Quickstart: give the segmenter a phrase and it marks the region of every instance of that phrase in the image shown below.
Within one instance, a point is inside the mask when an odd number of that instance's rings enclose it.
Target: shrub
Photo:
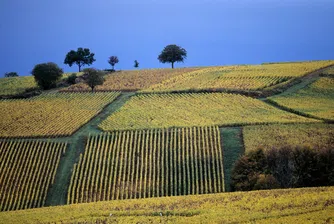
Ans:
[[[61,79],[63,72],[55,63],[50,62],[48,63],[44,63],[36,65],[31,72],[35,79],[38,85],[39,86],[43,89],[48,89],[52,88],[56,86],[57,81]]]
[[[77,77],[76,73],[72,73],[67,79],[67,82],[72,85],[73,84],[75,84],[75,81]]]
[[[19,76],[18,73],[14,72],[7,72],[7,74],[6,72],[4,76],[7,77],[18,77]]]
[[[257,176],[257,180],[255,184],[253,189],[256,190],[274,189],[279,188],[280,186],[279,182],[277,181],[273,175],[269,174],[260,174]]]

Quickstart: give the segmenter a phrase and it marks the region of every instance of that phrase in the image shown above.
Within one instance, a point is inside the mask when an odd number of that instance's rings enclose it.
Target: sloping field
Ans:
[[[44,205],[46,199],[46,195],[49,188],[53,183],[60,158],[65,153],[66,147],[66,143],[61,143],[45,142],[29,140],[22,140],[20,141],[0,141],[0,211],[14,210],[40,207]]]
[[[269,99],[274,102],[280,105],[294,110],[300,112],[324,119],[334,120],[334,78],[324,77],[320,78],[309,86],[294,93],[289,94],[282,96],[278,96],[270,97]]]
[[[218,127],[202,127],[199,128],[159,129],[143,131],[117,131],[89,137],[85,152],[81,157],[79,163],[75,165],[68,196],[68,203],[77,203],[110,200],[156,197],[224,192],[223,161],[222,150],[220,144],[220,133]]]
[[[214,67],[203,69],[196,71],[185,73],[182,75],[171,78],[141,91],[142,92],[166,92],[186,90],[215,90],[220,89],[243,90],[258,90],[284,82],[293,78],[299,77],[318,69],[334,64],[334,61],[317,61],[313,62],[291,63],[275,64],[253,65]]]
[[[14,77],[4,78],[0,78],[0,96],[16,95],[19,94],[24,93],[27,89],[36,88],[37,88],[37,84],[36,84],[33,76],[26,76],[22,77]]]
[[[180,75],[184,73],[201,69],[199,68],[180,68],[176,69],[153,69],[126,71],[116,72],[106,76],[105,78],[106,80],[103,85],[95,87],[97,91],[135,91],[141,89],[146,88],[154,84],[159,83],[164,80]],[[91,90],[87,85],[83,83],[79,83],[62,90],[63,91],[89,91]]]
[[[87,122],[95,115],[101,111],[105,106],[113,101],[119,94],[118,92],[112,92],[110,93],[76,93],[46,94],[36,97],[24,100],[0,100],[0,112],[1,116],[0,121],[0,137],[24,137],[51,136],[53,137],[70,135]]]
[[[269,149],[287,146],[291,146],[294,147],[299,146],[303,146],[310,147],[316,149],[321,149],[328,148],[334,146],[334,124],[324,124],[320,123],[318,124],[277,124],[269,125],[247,126],[243,128],[243,132],[245,148],[246,152],[248,151],[255,150],[259,148],[263,148],[264,150]]]
[[[203,94],[164,94],[140,95],[132,97],[121,109],[111,115],[101,123],[100,128],[106,131],[117,130],[127,130],[157,128],[180,127],[207,126],[212,126],[216,125],[221,126],[271,123],[312,122],[317,120],[306,118],[277,109],[259,100],[244,96],[235,94],[215,93]]]
[[[225,193],[202,195],[180,196],[159,198],[124,200],[71,205],[27,210],[23,211],[5,212],[0,213],[0,223],[109,223],[256,223],[332,223],[334,220],[334,187],[326,187],[324,188],[309,188],[245,192]]]

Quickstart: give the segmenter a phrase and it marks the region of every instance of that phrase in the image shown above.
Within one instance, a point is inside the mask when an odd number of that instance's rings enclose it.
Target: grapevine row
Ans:
[[[85,152],[80,158],[79,163],[74,165],[68,196],[68,203],[78,203],[111,200],[143,198],[195,194],[224,192],[223,162],[222,149],[220,143],[220,133],[218,127],[202,127],[159,129],[127,131],[116,131],[88,137]]]

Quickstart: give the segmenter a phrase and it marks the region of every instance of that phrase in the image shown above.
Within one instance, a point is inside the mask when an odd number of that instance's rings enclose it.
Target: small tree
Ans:
[[[114,69],[115,63],[116,65],[119,61],[119,60],[117,56],[110,56],[108,62],[112,67],[113,71]]]
[[[92,90],[93,93],[94,89],[97,85],[101,85],[103,84],[105,80],[103,76],[104,76],[104,73],[95,69],[91,69],[87,72],[87,76],[86,83]]]
[[[174,68],[174,63],[177,62],[184,62],[184,58],[185,60],[187,56],[187,51],[179,46],[172,44],[174,45],[169,45],[164,48],[161,53],[158,57],[158,60],[162,63],[170,63],[172,64],[172,68]]]
[[[39,86],[43,89],[49,89],[56,86],[57,80],[58,82],[61,78],[63,73],[63,69],[59,68],[57,64],[50,62],[48,63],[44,63],[36,65],[33,69],[31,73],[34,77],[38,85]]]
[[[136,59],[134,62],[134,67],[137,68],[139,67],[139,63]]]
[[[78,65],[79,71],[80,73],[81,71],[81,67],[85,65],[90,65],[95,61],[94,56],[95,55],[94,53],[90,53],[90,50],[87,48],[78,48],[77,51],[72,50],[69,52],[67,54],[64,61],[64,64],[68,64],[71,67],[74,63]]]
[[[7,77],[18,77],[19,75],[15,72],[7,72],[7,74],[6,72],[4,76]]]

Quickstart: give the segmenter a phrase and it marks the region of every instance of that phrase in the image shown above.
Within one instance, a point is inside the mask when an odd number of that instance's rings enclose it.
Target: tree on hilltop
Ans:
[[[134,62],[134,67],[137,68],[139,67],[139,63],[136,59]]]
[[[15,72],[7,72],[7,74],[6,72],[4,76],[7,77],[18,77],[19,75]]]
[[[172,44],[173,45],[169,45],[164,48],[158,57],[158,60],[162,63],[170,63],[172,64],[172,68],[174,68],[174,63],[177,62],[184,62],[184,58],[185,60],[187,56],[187,51],[183,48],[179,46]]]
[[[72,50],[69,52],[67,54],[64,61],[64,64],[68,64],[71,67],[74,63],[78,65],[79,71],[80,73],[81,71],[81,67],[85,65],[90,65],[95,61],[94,56],[96,54],[89,52],[91,51],[87,48],[78,48],[77,51]]]
[[[115,63],[116,65],[119,61],[119,60],[117,56],[110,56],[108,62],[112,67],[112,70],[114,70],[114,69]]]

